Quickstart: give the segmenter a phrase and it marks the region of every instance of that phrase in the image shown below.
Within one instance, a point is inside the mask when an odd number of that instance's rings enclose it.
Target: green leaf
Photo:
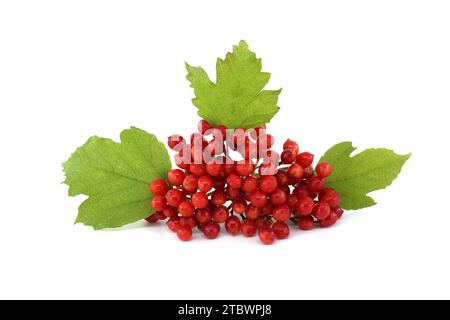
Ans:
[[[262,90],[270,79],[270,73],[261,72],[261,59],[257,59],[255,53],[250,51],[246,42],[242,40],[238,46],[233,46],[233,53],[227,53],[225,60],[217,59],[216,66],[216,83],[212,82],[205,71],[200,67],[193,67],[186,63],[186,68],[188,72],[187,78],[195,92],[193,103],[198,109],[199,116],[205,119],[212,125],[224,125],[230,129],[243,128],[247,129],[254,128],[269,122],[279,109],[277,105],[278,97],[281,90]]]
[[[90,197],[80,205],[76,222],[91,226],[95,229],[119,227],[148,217],[154,212],[150,205],[152,197],[149,188],[151,181],[157,178],[166,178],[167,173],[171,166],[170,158],[163,144],[157,140],[155,136],[137,128],[133,127],[122,132],[120,136],[122,142],[118,143],[111,140],[95,136],[90,138],[83,146],[77,149],[63,166],[66,177],[65,183],[69,186],[69,195],[74,196],[82,194]]]
[[[327,180],[327,186],[335,189],[341,196],[341,207],[348,210],[354,210],[372,206],[377,203],[366,194],[376,190],[387,188],[400,172],[402,167],[412,154],[399,155],[388,149],[368,149],[351,157],[351,155],[356,149],[351,142],[342,142],[329,149],[321,159],[321,161],[327,161],[333,165],[333,173]]]

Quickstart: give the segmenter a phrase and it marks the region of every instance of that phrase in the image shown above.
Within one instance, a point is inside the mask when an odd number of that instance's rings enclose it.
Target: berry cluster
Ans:
[[[199,122],[199,130],[191,135],[189,144],[179,134],[169,137],[168,144],[171,149],[176,151],[175,161],[179,169],[173,169],[168,172],[168,180],[171,186],[163,179],[155,179],[150,186],[150,190],[154,195],[151,205],[156,212],[145,220],[152,222],[168,219],[167,225],[170,230],[176,233],[179,239],[184,241],[191,240],[192,230],[196,227],[209,239],[216,238],[220,232],[222,223],[229,234],[236,235],[240,233],[247,237],[253,237],[256,233],[263,244],[271,244],[275,239],[286,239],[289,234],[289,224],[295,225],[302,230],[310,230],[316,225],[323,227],[331,227],[342,216],[343,210],[339,207],[340,197],[335,190],[325,187],[326,179],[332,172],[332,166],[326,162],[319,162],[314,169],[312,165],[314,156],[308,152],[299,152],[299,145],[294,141],[288,140],[284,143],[281,155],[271,149],[275,138],[265,132],[265,126],[249,131],[243,129],[229,130],[222,126],[212,128],[204,119]],[[231,155],[235,152],[241,156],[242,160],[232,160]]]

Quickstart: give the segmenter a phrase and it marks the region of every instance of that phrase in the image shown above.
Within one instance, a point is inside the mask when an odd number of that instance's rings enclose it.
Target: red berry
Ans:
[[[293,163],[289,168],[287,172],[288,177],[295,179],[301,179],[303,175],[304,170],[303,167],[296,163]]]
[[[211,128],[211,126],[208,121],[207,121],[203,119],[199,121],[198,126],[198,130],[203,136],[207,130]]]
[[[178,207],[178,206],[185,198],[185,196],[180,190],[176,189],[171,189],[166,193],[165,197],[168,204],[169,205],[173,207]]]
[[[242,183],[240,177],[237,175],[233,173],[229,175],[228,174],[227,181],[226,179],[228,185],[232,188],[234,189],[238,189],[241,188]]]
[[[282,190],[277,188],[277,189],[272,192],[269,197],[270,202],[273,206],[277,206],[285,203],[287,198],[286,193]]]
[[[298,145],[295,141],[289,139],[285,141],[283,145],[283,150],[291,150],[294,155],[294,157],[298,154],[299,150],[299,146]]]
[[[185,178],[185,175],[183,171],[179,169],[173,169],[168,172],[168,179],[171,184],[175,186],[180,186],[182,185]]]
[[[246,192],[250,193],[258,189],[258,181],[255,177],[251,176],[249,176],[245,178],[242,183],[242,188],[244,192]]]
[[[325,188],[326,179],[318,176],[315,176],[311,178],[308,183],[308,190],[314,193],[315,193],[319,192]]]
[[[319,221],[319,225],[322,227],[326,227],[324,228],[330,227],[336,223],[339,218],[335,211],[331,211],[327,218],[320,220]]]
[[[263,244],[269,245],[273,243],[274,239],[273,234],[270,228],[271,227],[263,227],[258,230],[258,236],[260,240]]]
[[[267,197],[265,193],[260,191],[255,191],[251,193],[250,198],[252,205],[256,207],[264,207],[267,203]]]
[[[191,229],[197,226],[197,222],[194,216],[190,216],[192,217],[181,217],[179,218],[179,222],[181,227],[186,226],[190,228]]]
[[[261,177],[259,186],[261,191],[265,193],[270,193],[274,191],[277,187],[277,180],[274,176],[268,175],[269,176],[265,176]]]
[[[233,163],[225,163],[223,166],[223,171],[226,176],[227,176],[235,172],[235,164]]]
[[[155,195],[164,195],[170,188],[167,182],[163,179],[156,179],[152,181],[150,185],[150,191]]]
[[[205,165],[205,169],[207,173],[211,176],[216,177],[220,175],[223,169],[222,164],[220,164],[215,161],[211,161]]]
[[[211,239],[213,239],[217,237],[220,231],[220,226],[217,222],[211,221],[202,225],[202,231],[206,238]]]
[[[193,205],[197,208],[206,208],[208,205],[208,198],[205,193],[199,192],[197,192],[193,194],[191,200]]]
[[[320,203],[317,203],[313,211],[314,216],[319,220],[323,220],[327,218],[330,214],[331,213],[330,206],[326,203],[322,202],[318,202]]]
[[[254,205],[249,205],[247,208],[246,212],[246,216],[248,219],[255,220],[261,216],[261,213],[262,209],[258,207],[252,206]]]
[[[161,211],[166,207],[167,203],[167,202],[164,196],[162,195],[158,195],[154,197],[151,202],[151,205],[155,211]]]
[[[296,205],[296,212],[303,216],[307,216],[311,214],[314,209],[315,204],[313,200],[311,198],[307,197],[300,200],[298,201]]]
[[[211,177],[207,175],[203,176],[198,179],[198,188],[200,191],[205,193],[211,190],[214,186],[214,179]]]
[[[280,171],[282,170],[278,171],[276,175],[275,176],[277,180],[278,186],[284,186],[288,185],[289,180],[287,175],[285,171]]]
[[[198,178],[194,175],[189,175],[187,176],[186,176],[182,184],[183,188],[183,189],[187,194],[191,194],[198,190]]]
[[[187,217],[193,216],[194,214],[195,209],[193,205],[190,201],[186,200],[185,200],[181,202],[178,207],[178,210],[182,216]]]
[[[219,206],[223,205],[227,200],[227,196],[225,192],[222,190],[217,190],[213,192],[211,196],[211,201],[214,205]]]
[[[168,137],[168,144],[169,148],[175,151],[180,151],[186,143],[185,139],[182,136],[178,135],[170,135],[172,136]]]
[[[230,216],[225,222],[225,228],[227,232],[233,235],[235,235],[239,233],[241,229],[241,221],[235,216]]]
[[[328,203],[331,208],[334,208],[338,206],[340,202],[340,197],[335,190],[331,189],[325,189],[321,191],[319,195],[319,199],[321,202],[325,202]]]
[[[295,161],[296,157],[292,150],[288,149],[286,150],[284,150],[281,154],[281,162],[284,164],[291,164]]]
[[[177,216],[178,213],[176,208],[170,206],[166,206],[163,210],[163,214],[168,218],[172,218]]]
[[[166,224],[171,231],[176,232],[180,226],[180,219],[177,217],[173,217],[169,219]]]
[[[241,196],[241,191],[240,189],[236,189],[229,187],[226,190],[227,197],[232,200],[233,200]]]
[[[241,223],[241,230],[242,234],[246,237],[251,237],[255,235],[256,231],[256,225],[254,221],[250,219],[247,219]]]
[[[236,198],[238,199],[233,200],[232,205],[232,209],[235,213],[240,214],[241,214],[245,213],[247,209],[247,205],[245,201],[241,198]]]
[[[158,221],[159,219],[158,215],[156,213],[158,212],[155,212],[155,213],[144,219],[146,220],[146,221],[150,223],[154,223]]]
[[[201,164],[190,164],[189,169],[195,176],[200,177],[206,174],[206,172],[205,165]]]
[[[190,227],[186,226],[181,226],[183,227],[179,227],[176,232],[179,239],[183,241],[187,241],[191,239],[192,235],[192,230]]]
[[[208,209],[204,208],[202,209],[197,209],[195,212],[195,217],[197,221],[201,224],[207,223],[208,222],[212,220],[212,215],[210,211]]]
[[[272,231],[276,238],[279,239],[284,239],[288,237],[289,235],[289,228],[287,224],[283,222],[275,222],[272,226]]]
[[[296,205],[298,201],[298,198],[293,194],[289,194],[286,199],[286,203],[292,212],[294,212],[296,208]]]
[[[178,154],[177,153],[174,157],[175,162],[178,167],[182,169],[188,169],[189,167],[190,166],[183,161],[183,156],[182,156]]]
[[[308,152],[302,152],[296,156],[296,163],[300,165],[304,168],[306,168],[310,166],[313,162],[314,158],[314,155]]]
[[[293,193],[297,198],[298,200],[302,200],[307,197],[309,197],[310,193],[307,190],[305,186],[299,186],[294,189]]]
[[[316,168],[316,172],[319,177],[325,178],[331,175],[333,169],[331,164],[327,162],[321,162],[317,164]]]
[[[314,168],[311,166],[304,168],[304,173],[302,178],[308,180],[314,175]]]
[[[214,178],[214,187],[216,190],[221,189],[223,189],[225,186],[226,182],[224,177],[220,176]]]
[[[227,220],[229,216],[229,212],[227,208],[224,206],[219,206],[213,210],[213,220],[218,223],[222,223],[226,221]]]
[[[248,161],[243,160],[238,162],[237,162],[235,166],[235,173],[242,177],[249,176],[254,170],[254,164]]]
[[[262,213],[265,215],[271,215],[273,211],[273,206],[269,203],[265,205],[262,209]]]
[[[304,231],[310,230],[313,228],[314,224],[314,219],[311,217],[313,216],[303,216],[299,218],[298,223],[298,227],[302,230],[306,230]]]
[[[291,212],[288,206],[284,204],[274,208],[272,212],[273,218],[278,221],[283,222],[287,221],[290,217],[291,216]]]
[[[336,213],[339,219],[340,217],[341,219],[341,215],[342,216],[344,212],[342,208],[338,207],[331,210]]]

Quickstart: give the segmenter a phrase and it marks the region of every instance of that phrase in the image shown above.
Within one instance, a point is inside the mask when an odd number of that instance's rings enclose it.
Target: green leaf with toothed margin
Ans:
[[[63,165],[66,178],[65,182],[69,187],[69,195],[74,196],[82,194],[90,197],[80,205],[76,222],[91,226],[95,229],[116,228],[146,218],[154,212],[149,203],[153,197],[149,190],[150,182],[157,178],[166,178],[167,173],[171,166],[170,158],[164,145],[157,140],[155,136],[137,128],[132,128],[122,131],[120,144],[109,139],[93,136],[84,145],[77,149]]]
[[[333,165],[333,173],[327,180],[327,186],[335,189],[341,195],[341,208],[348,210],[354,210],[372,206],[377,203],[370,197],[366,195],[373,191],[385,188],[390,185],[400,172],[403,165],[409,158],[412,154],[399,155],[388,149],[367,149],[353,156],[350,155],[357,149],[350,142],[342,142],[329,149],[319,161],[327,161]]]
[[[187,78],[195,92],[193,103],[198,109],[199,116],[205,119],[212,125],[224,125],[230,129],[243,128],[255,128],[269,122],[279,109],[277,105],[279,95],[282,90],[263,90],[270,78],[270,73],[262,72],[261,59],[256,58],[255,52],[250,51],[246,42],[242,40],[238,45],[233,47],[233,53],[227,53],[225,60],[217,59],[216,68],[216,83],[212,82],[202,67],[193,67],[186,63],[186,68],[188,72]]]

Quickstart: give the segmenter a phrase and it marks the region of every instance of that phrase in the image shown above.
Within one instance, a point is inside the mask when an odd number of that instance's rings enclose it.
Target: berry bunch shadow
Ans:
[[[146,219],[150,223],[166,220],[167,227],[176,234],[181,241],[189,241],[192,237],[194,228],[199,229],[207,239],[218,238],[223,223],[226,232],[232,235],[242,234],[245,238],[257,235],[263,244],[271,244],[277,239],[284,239],[289,236],[291,227],[303,230],[310,230],[317,226],[326,228],[334,225],[343,214],[343,210],[339,207],[340,196],[334,189],[326,188],[326,179],[332,172],[332,166],[326,162],[320,162],[313,168],[314,155],[308,152],[300,152],[297,142],[288,139],[284,144],[281,154],[271,149],[274,142],[274,137],[267,133],[264,126],[248,132],[242,129],[235,130],[231,142],[224,138],[226,146],[221,154],[214,154],[214,140],[206,134],[211,127],[207,121],[201,120],[198,127],[198,132],[192,133],[189,145],[181,135],[174,135],[168,138],[169,148],[176,151],[174,159],[179,168],[170,170],[168,174],[168,181],[159,178],[151,182],[150,190],[154,195],[151,205],[156,212]],[[215,159],[188,164],[183,159],[183,151],[189,147],[194,158],[205,149],[213,150]],[[253,143],[260,145],[262,141],[266,148],[265,157],[259,158],[250,156],[249,145]],[[243,160],[231,161],[230,153],[237,150],[234,144],[239,135],[243,135],[245,148],[238,150]],[[274,174],[265,174],[263,169],[275,165]],[[223,126],[214,127],[225,137],[227,129]],[[201,145],[200,150],[194,150],[195,145]],[[200,139],[200,144],[194,144],[195,139]]]

